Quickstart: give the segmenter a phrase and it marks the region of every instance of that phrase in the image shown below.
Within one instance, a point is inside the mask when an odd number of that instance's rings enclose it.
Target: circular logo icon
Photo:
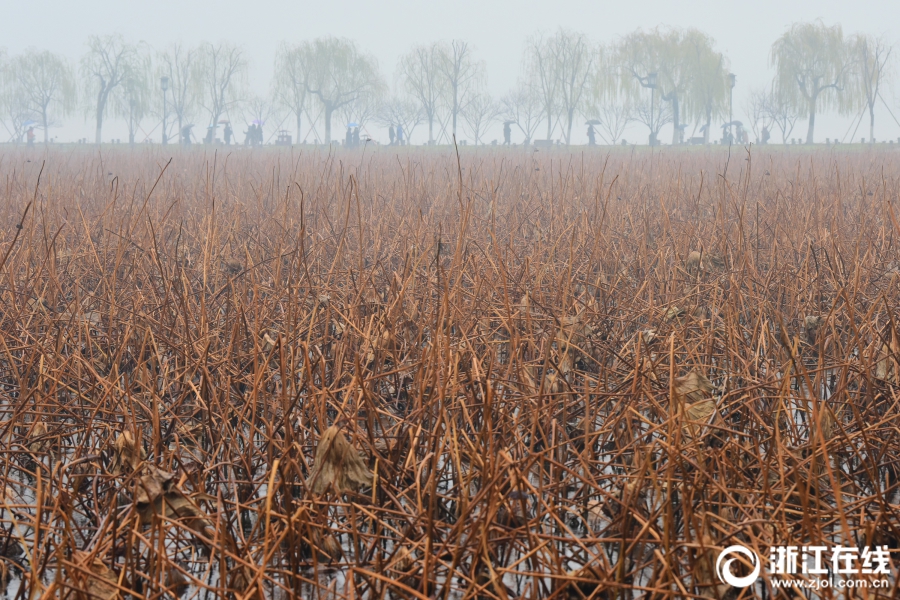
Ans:
[[[759,576],[761,569],[761,563],[756,553],[743,545],[733,545],[724,549],[719,555],[716,562],[716,572],[719,578],[722,582],[738,588],[745,588],[755,583]],[[727,558],[733,554],[738,554],[747,557],[753,566],[752,572],[748,575],[741,577],[732,573],[732,564],[739,559],[737,557]]]

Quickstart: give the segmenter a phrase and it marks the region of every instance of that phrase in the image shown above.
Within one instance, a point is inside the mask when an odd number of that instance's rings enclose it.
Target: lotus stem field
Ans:
[[[795,598],[767,568],[750,587],[734,588],[717,577],[720,551],[738,543],[768,563],[774,546],[886,547],[900,547],[900,160],[892,150],[751,150],[736,147],[677,151],[455,151],[451,149],[168,151],[164,149],[8,151],[0,157],[0,576],[9,599],[90,598],[276,599],[389,598]],[[892,566],[881,588],[820,590],[811,597],[895,597],[898,579]],[[752,563],[733,563],[735,576],[751,573]]]

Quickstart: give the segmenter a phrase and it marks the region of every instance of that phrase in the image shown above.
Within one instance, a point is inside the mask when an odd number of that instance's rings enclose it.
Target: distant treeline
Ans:
[[[461,39],[414,46],[398,60],[393,85],[389,85],[377,60],[348,39],[326,37],[278,47],[268,93],[259,96],[248,89],[248,58],[243,47],[232,43],[175,44],[157,52],[145,43],[131,43],[119,35],[91,36],[77,67],[53,52],[30,49],[18,55],[0,54],[0,117],[9,142],[33,142],[39,131],[47,143],[50,129],[79,110],[96,122],[95,142],[101,143],[104,121],[112,115],[126,120],[129,141],[215,141],[220,135],[239,136],[245,123],[259,125],[245,131],[245,143],[268,143],[280,130],[282,141],[295,131],[297,141],[330,142],[348,128],[348,140],[371,123],[386,127],[431,144],[446,143],[463,136],[479,144],[492,124],[504,123],[504,143],[509,143],[513,132],[527,143],[542,139],[568,144],[584,118],[590,142],[618,143],[629,123],[641,123],[648,129],[648,141],[656,144],[661,128],[672,123],[672,144],[746,140],[751,132],[763,144],[774,133],[786,144],[799,120],[807,119],[806,143],[813,143],[816,113],[827,109],[853,116],[857,127],[868,114],[870,139],[874,138],[875,105],[883,100],[880,91],[890,73],[892,47],[882,38],[861,34],[845,36],[839,25],[796,23],[771,45],[769,58],[775,74],[769,86],[746,93],[736,108],[733,95],[736,78],[712,37],[695,29],[660,28],[636,31],[613,43],[600,43],[581,33],[562,29],[551,35],[535,34],[526,41],[518,84],[499,99],[487,92],[485,65],[471,45]]]

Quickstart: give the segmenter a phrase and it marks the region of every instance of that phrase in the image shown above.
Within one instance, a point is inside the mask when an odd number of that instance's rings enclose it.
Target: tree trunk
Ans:
[[[571,133],[573,125],[574,115],[574,108],[570,108],[567,115],[568,119],[568,124],[567,128],[566,141],[567,147],[571,142]]]
[[[452,119],[452,134],[454,138],[454,141],[456,141],[457,125],[457,118],[459,109],[458,104],[458,88],[454,87],[453,96]]]
[[[875,119],[874,112],[874,102],[869,102],[870,122],[870,140],[873,144],[875,139],[874,136],[874,123]]]
[[[299,109],[296,113],[296,117],[297,133],[296,141],[295,143],[299,144],[301,140],[301,112]]]
[[[429,145],[434,145],[433,130],[433,123],[434,117],[433,113],[429,113],[428,117],[429,139]]]
[[[809,113],[808,131],[807,133],[806,144],[813,144],[814,137],[814,133],[816,110],[816,96],[815,94],[810,102]]]
[[[547,134],[546,139],[549,140],[551,139],[552,131],[552,109],[550,105],[548,105],[546,111],[547,109]]]
[[[45,105],[42,111],[42,120],[44,132],[44,142],[45,146],[49,144],[48,122],[47,109]]]
[[[325,105],[325,110],[324,114],[325,122],[325,144],[331,144],[331,126],[332,114],[333,110],[330,105]]]
[[[99,146],[102,142],[102,129],[103,115],[105,107],[105,99],[102,90],[98,95],[98,100],[96,114],[96,122],[95,143]]]
[[[672,145],[679,145],[680,129],[679,127],[680,123],[680,115],[678,97],[677,95],[673,90],[671,102],[673,111],[673,130]]]
[[[711,110],[709,108],[706,115],[706,124],[705,122],[706,127],[704,131],[704,145],[709,144],[710,139],[711,115]]]

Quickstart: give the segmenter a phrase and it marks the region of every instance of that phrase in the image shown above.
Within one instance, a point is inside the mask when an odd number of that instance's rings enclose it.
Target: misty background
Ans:
[[[560,27],[586,35],[593,41],[611,46],[639,28],[648,31],[656,27],[695,28],[711,37],[717,50],[724,54],[735,77],[733,118],[745,121],[749,94],[770,84],[776,73],[769,59],[772,45],[793,23],[820,20],[826,25],[841,24],[845,37],[859,33],[883,37],[891,43],[897,42],[896,23],[900,22],[900,4],[870,0],[852,2],[767,0],[750,3],[701,1],[575,2],[570,0],[498,2],[471,0],[416,2],[407,0],[312,2],[289,3],[260,0],[255,2],[159,0],[153,3],[104,0],[39,0],[5,4],[0,27],[0,46],[12,57],[30,48],[53,51],[67,58],[80,81],[79,66],[89,35],[121,34],[127,42],[144,42],[157,52],[178,41],[186,46],[227,41],[241,46],[249,63],[248,84],[254,94],[265,97],[270,91],[279,43],[295,44],[328,35],[353,40],[361,51],[376,58],[391,95],[400,87],[396,76],[398,60],[415,45],[462,39],[472,47],[476,59],[485,63],[486,89],[496,100],[507,94],[521,78],[527,39],[537,34],[553,35]],[[94,136],[94,116],[81,97],[77,108],[49,133],[61,143]],[[821,111],[816,120],[816,143],[829,138],[847,139],[857,115],[841,115],[830,109]],[[900,126],[881,102],[876,107],[876,139],[898,139]],[[128,137],[127,120],[109,113],[103,127],[103,140]],[[647,143],[647,125],[631,122],[622,135],[630,142]],[[882,95],[895,115],[900,115],[898,100],[892,80],[883,86]],[[587,143],[585,118],[577,118],[572,133],[572,144]],[[388,140],[387,128],[373,122],[366,125],[366,133],[385,144]],[[481,140],[502,140],[502,119],[492,123]],[[411,141],[419,144],[427,140],[427,127],[418,126]],[[232,117],[238,142],[243,140],[244,120]],[[332,138],[343,139],[343,124],[336,118]],[[805,137],[805,118],[800,119],[792,136]],[[671,142],[671,124],[661,129],[659,140]],[[853,139],[868,135],[866,118]],[[151,115],[142,122],[143,130],[152,130]],[[206,127],[206,116],[197,116],[198,130]],[[523,136],[516,128],[511,141],[521,143]],[[268,120],[266,137],[278,124]],[[281,128],[293,130],[290,115]],[[711,139],[719,138],[718,124],[713,126]],[[158,127],[152,140],[160,141]],[[781,140],[773,131],[772,143]],[[697,124],[691,122],[687,137]]]

